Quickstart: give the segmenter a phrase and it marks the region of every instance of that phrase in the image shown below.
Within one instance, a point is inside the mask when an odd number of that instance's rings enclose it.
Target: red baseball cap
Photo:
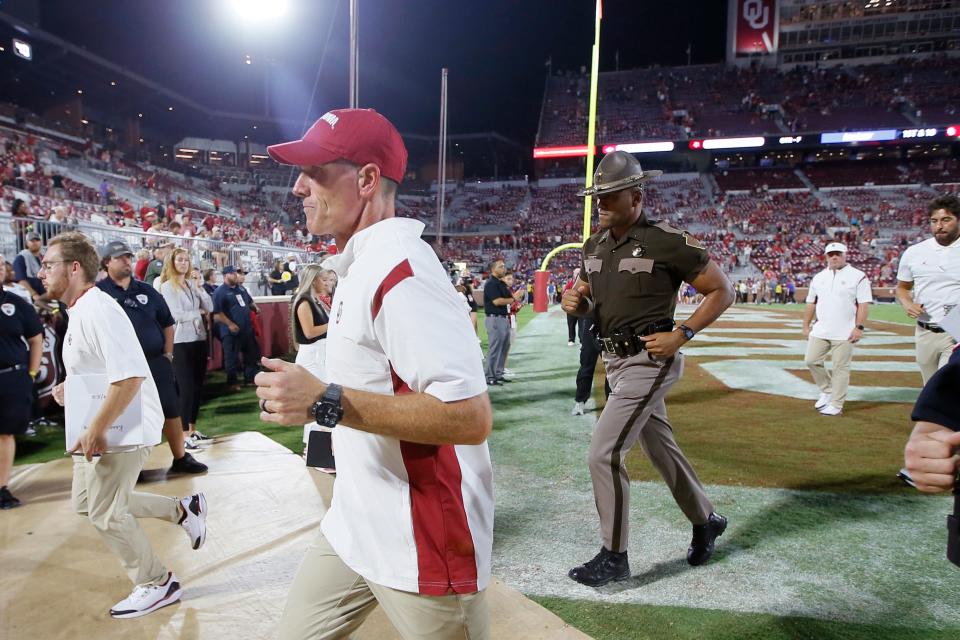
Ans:
[[[327,112],[317,120],[299,140],[268,146],[267,150],[272,159],[281,164],[300,166],[319,165],[342,159],[361,165],[371,163],[379,167],[382,175],[398,183],[402,181],[405,171],[408,154],[401,137],[396,128],[383,116],[372,109],[340,109]]]

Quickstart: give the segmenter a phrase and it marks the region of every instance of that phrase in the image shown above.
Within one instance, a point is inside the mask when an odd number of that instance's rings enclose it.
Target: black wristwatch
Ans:
[[[336,384],[329,384],[325,392],[317,402],[312,406],[312,413],[317,423],[321,426],[332,428],[336,426],[342,418],[343,414],[343,409],[341,405],[342,387]]]
[[[692,340],[696,334],[694,330],[685,324],[681,324],[678,328],[681,330],[687,341]]]
[[[857,324],[859,325],[856,325],[856,329],[863,331],[865,330],[865,326],[861,324]]]

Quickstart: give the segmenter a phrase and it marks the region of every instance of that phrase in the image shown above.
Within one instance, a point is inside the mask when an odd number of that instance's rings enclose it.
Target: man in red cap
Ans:
[[[482,356],[462,301],[430,246],[420,238],[424,225],[417,220],[395,217],[395,194],[405,172],[407,153],[400,135],[389,121],[373,110],[349,109],[327,112],[297,141],[267,147],[274,160],[301,169],[292,192],[303,200],[307,228],[313,235],[333,235],[340,252],[322,264],[337,273],[338,282],[328,327],[326,364],[330,384],[319,381],[302,367],[278,360],[263,359],[267,371],[256,376],[263,421],[294,425],[313,420],[332,429],[338,476],[331,505],[321,524],[322,535],[306,555],[294,581],[280,624],[280,639],[348,637],[379,602],[403,638],[490,638],[485,590],[490,578],[493,515],[492,472],[486,440],[493,423],[482,365]]]

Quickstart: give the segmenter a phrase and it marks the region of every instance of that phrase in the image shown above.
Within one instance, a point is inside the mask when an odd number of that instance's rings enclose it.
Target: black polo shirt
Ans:
[[[239,327],[238,336],[253,330],[250,314],[253,301],[246,289],[240,285],[230,287],[224,283],[218,287],[213,296],[213,312],[223,314]],[[229,330],[225,324],[218,323],[221,337],[229,334]]]
[[[923,421],[938,424],[956,431],[960,431],[960,404],[956,401],[960,392],[960,349],[955,349],[948,362],[932,376],[922,390],[914,407],[911,417],[913,421]]]
[[[484,287],[484,311],[487,316],[508,316],[508,306],[498,306],[492,303],[494,300],[500,298],[511,298],[512,296],[509,287],[499,279],[492,275],[487,281]]]
[[[691,283],[706,267],[710,258],[704,247],[687,233],[662,222],[649,222],[642,214],[640,218],[619,240],[615,240],[609,229],[591,237],[584,243],[580,278],[589,282],[595,307],[594,311],[601,335],[607,337],[613,329],[626,326],[639,330],[657,320],[673,318],[677,300],[677,293],[682,282]]]
[[[29,365],[29,352],[23,340],[31,338],[42,332],[42,325],[39,317],[33,306],[17,295],[0,289],[0,369],[6,369],[18,365],[25,367]]]
[[[145,356],[148,360],[163,355],[165,346],[164,329],[175,324],[166,302],[160,293],[150,285],[131,277],[130,286],[125,290],[110,278],[106,277],[97,283],[98,287],[116,300],[126,313],[132,323]]]

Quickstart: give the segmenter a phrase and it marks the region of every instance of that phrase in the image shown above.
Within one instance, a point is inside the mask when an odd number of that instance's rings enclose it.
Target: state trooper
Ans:
[[[581,274],[574,286],[562,296],[562,307],[565,313],[593,318],[602,348],[606,373],[612,392],[594,430],[588,459],[602,534],[602,549],[593,559],[569,571],[572,580],[594,587],[631,577],[627,556],[630,484],[624,458],[637,441],[666,482],[681,510],[693,525],[693,536],[686,556],[690,565],[702,565],[712,556],[716,539],[727,527],[727,519],[716,513],[691,465],[675,441],[666,412],[664,397],[682,373],[684,358],[678,349],[719,317],[735,300],[732,284],[695,238],[662,222],[648,221],[642,210],[645,185],[662,171],[643,171],[637,159],[624,151],[615,151],[603,157],[594,175],[594,185],[578,194],[582,196],[596,195],[600,232],[584,242]],[[706,297],[686,321],[675,328],[674,315],[680,283],[687,282]]]

